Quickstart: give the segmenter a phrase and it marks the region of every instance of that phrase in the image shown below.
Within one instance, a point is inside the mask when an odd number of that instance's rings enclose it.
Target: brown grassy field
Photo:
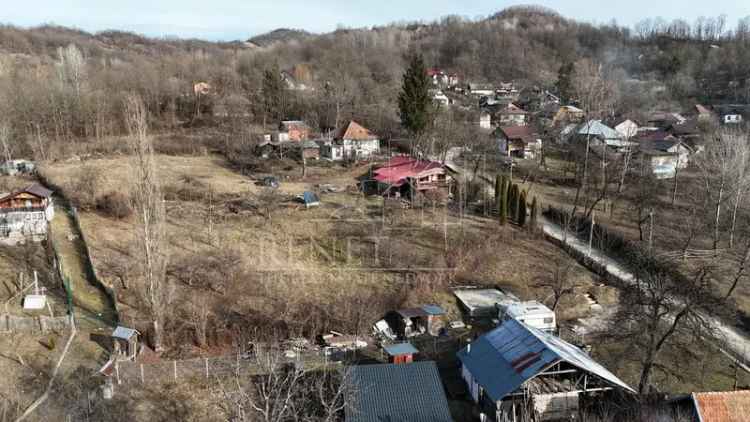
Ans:
[[[183,312],[197,297],[206,297],[225,318],[232,314],[272,321],[293,332],[309,334],[309,329],[366,330],[384,312],[394,307],[436,302],[446,307],[454,318],[459,316],[452,296],[447,289],[450,284],[494,285],[511,290],[523,298],[549,299],[550,293],[536,284],[550,273],[553,258],[561,256],[557,248],[510,226],[500,228],[493,220],[477,217],[459,217],[442,209],[410,210],[383,208],[383,200],[346,192],[321,194],[322,206],[307,210],[289,198],[324,182],[343,187],[354,185],[368,167],[311,166],[306,180],[278,171],[283,179],[272,211],[264,210],[266,190],[247,177],[236,173],[222,157],[213,155],[189,156],[158,156],[159,171],[167,194],[170,271]],[[128,267],[132,249],[134,218],[115,220],[91,209],[81,211],[81,220],[99,272],[120,294],[126,320],[140,321],[138,295],[128,285]],[[43,169],[48,178],[68,191],[74,187],[82,167],[93,168],[98,176],[96,191],[102,194],[114,190],[128,192],[128,157],[120,157],[54,164]],[[593,293],[604,301],[614,301],[614,294],[604,294],[590,273],[571,261],[580,294]],[[581,297],[569,296],[561,303],[561,316],[563,320],[587,315],[588,306],[580,306]],[[189,323],[174,332],[190,331]]]

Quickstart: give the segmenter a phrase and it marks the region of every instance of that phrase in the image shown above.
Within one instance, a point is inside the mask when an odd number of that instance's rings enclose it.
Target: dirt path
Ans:
[[[85,254],[80,232],[78,230],[71,214],[71,210],[67,202],[59,197],[55,197],[55,215],[51,223],[51,239],[57,249],[62,265],[63,272],[69,279],[76,309],[76,320],[80,328],[84,330],[96,330],[111,327],[116,320],[114,307],[109,298],[101,289],[97,287],[87,271]]]
[[[635,283],[635,276],[626,268],[604,252],[595,247],[589,248],[587,243],[569,233],[566,237],[560,226],[543,217],[542,221],[544,234],[565,243],[570,247],[581,253],[586,254],[595,262],[604,266],[608,273],[627,283]],[[743,370],[750,373],[750,367],[744,364],[750,361],[750,339],[747,334],[715,317],[708,315],[705,319],[724,337],[722,344],[715,345],[719,350],[731,358],[738,361]],[[673,298],[672,300],[679,302],[680,298]]]

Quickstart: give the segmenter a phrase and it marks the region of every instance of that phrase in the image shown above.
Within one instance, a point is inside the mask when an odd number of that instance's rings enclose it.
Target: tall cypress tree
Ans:
[[[499,177],[499,191],[497,200],[497,204],[499,213],[499,221],[500,225],[505,225],[507,221],[507,182],[505,177]]]
[[[510,216],[513,221],[518,222],[519,200],[519,192],[518,185],[513,184],[510,190]]]
[[[530,230],[533,232],[537,231],[539,212],[539,208],[536,195],[534,196],[532,200],[531,208],[530,223]]]
[[[522,190],[519,196],[518,210],[518,222],[519,226],[523,227],[526,223],[527,211],[527,195],[525,190]]]
[[[428,124],[431,101],[428,91],[430,84],[426,74],[426,70],[423,58],[418,54],[413,54],[409,60],[409,66],[403,76],[402,90],[398,98],[399,110],[402,126],[415,136],[419,135],[424,132]]]

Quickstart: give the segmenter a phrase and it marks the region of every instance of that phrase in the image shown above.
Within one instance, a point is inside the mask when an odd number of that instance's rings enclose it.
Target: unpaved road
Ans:
[[[744,364],[750,363],[750,338],[745,333],[730,325],[710,315],[705,317],[715,330],[723,336],[724,344],[718,345],[719,350],[731,357],[737,359],[745,371],[750,372],[750,368]],[[590,251],[590,258],[596,262],[606,267],[607,272],[627,283],[635,283],[635,276],[626,268],[599,249],[593,247]],[[562,228],[542,216],[541,221],[543,225],[544,234],[552,237],[563,242],[564,234]],[[571,234],[564,239],[566,244],[581,253],[588,254],[590,249],[587,243]],[[675,302],[681,300],[674,297]]]

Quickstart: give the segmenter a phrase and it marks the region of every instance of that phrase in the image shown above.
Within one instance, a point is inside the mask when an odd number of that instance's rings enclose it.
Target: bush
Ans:
[[[103,214],[111,218],[120,219],[126,218],[133,214],[133,210],[129,198],[121,192],[112,191],[98,198],[96,202],[97,209]]]

